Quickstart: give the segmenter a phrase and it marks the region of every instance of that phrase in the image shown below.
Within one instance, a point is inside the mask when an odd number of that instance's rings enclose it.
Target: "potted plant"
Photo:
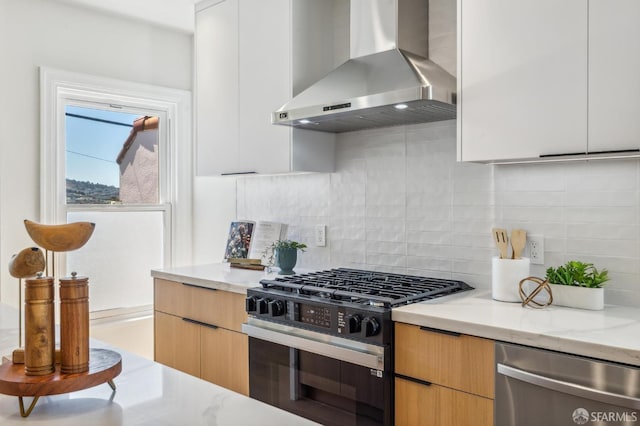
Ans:
[[[563,265],[556,268],[551,267],[546,270],[546,278],[549,283],[552,290],[554,304],[585,309],[601,310],[604,306],[604,295],[603,284],[609,280],[607,269],[598,270],[592,263],[586,263],[578,261],[570,261]]]
[[[298,250],[304,252],[307,247],[306,244],[290,240],[277,240],[267,248],[267,256],[269,264],[273,264],[274,256],[276,266],[280,268],[278,274],[285,275],[291,275],[295,273],[293,270],[297,261],[297,254]]]

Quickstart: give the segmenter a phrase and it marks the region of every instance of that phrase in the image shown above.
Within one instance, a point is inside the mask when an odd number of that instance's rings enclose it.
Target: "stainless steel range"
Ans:
[[[250,317],[242,329],[249,335],[250,377],[250,393],[252,397],[327,425],[393,425],[393,325],[391,319],[391,308],[472,289],[469,285],[461,281],[341,268],[324,271],[260,280],[261,287],[247,290],[246,309]]]

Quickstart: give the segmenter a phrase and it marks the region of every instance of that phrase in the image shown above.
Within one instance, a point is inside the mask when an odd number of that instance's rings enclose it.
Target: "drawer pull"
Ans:
[[[207,290],[211,290],[214,291],[218,289],[208,287],[204,287],[197,285],[183,282],[182,285],[189,287],[193,287]]]
[[[420,326],[420,330],[442,334],[455,337],[459,337],[462,335],[461,333],[438,329],[424,326]]]
[[[202,322],[188,318],[184,318],[183,316],[182,320],[186,322],[192,323],[198,325],[204,326],[210,328],[215,329],[219,328],[218,326]]]
[[[396,373],[394,377],[398,378],[416,383],[426,386],[430,386],[433,384],[430,382],[419,379],[411,377]]]

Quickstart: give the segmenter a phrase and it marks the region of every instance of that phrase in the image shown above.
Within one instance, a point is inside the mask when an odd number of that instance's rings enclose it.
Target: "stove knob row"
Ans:
[[[250,296],[245,299],[245,308],[248,313],[263,314],[268,314],[271,316],[281,316],[285,314],[286,310],[286,304],[281,300],[273,300],[266,298],[262,298],[254,296]]]
[[[380,325],[377,319],[373,317],[366,317],[362,320],[361,329],[361,337],[367,337],[374,336],[378,333],[380,329]]]

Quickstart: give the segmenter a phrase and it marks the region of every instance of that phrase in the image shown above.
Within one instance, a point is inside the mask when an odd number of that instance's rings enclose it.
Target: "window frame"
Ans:
[[[67,211],[163,211],[166,242],[164,249],[164,268],[179,264],[190,263],[192,259],[192,175],[191,92],[65,71],[40,66],[41,104],[41,134],[40,221],[47,224],[66,223]],[[165,118],[166,145],[160,161],[159,204],[99,205],[84,205],[66,204],[66,160],[65,105],[87,106],[99,104],[127,108],[154,111]],[[65,273],[63,256],[57,256],[55,270]]]

